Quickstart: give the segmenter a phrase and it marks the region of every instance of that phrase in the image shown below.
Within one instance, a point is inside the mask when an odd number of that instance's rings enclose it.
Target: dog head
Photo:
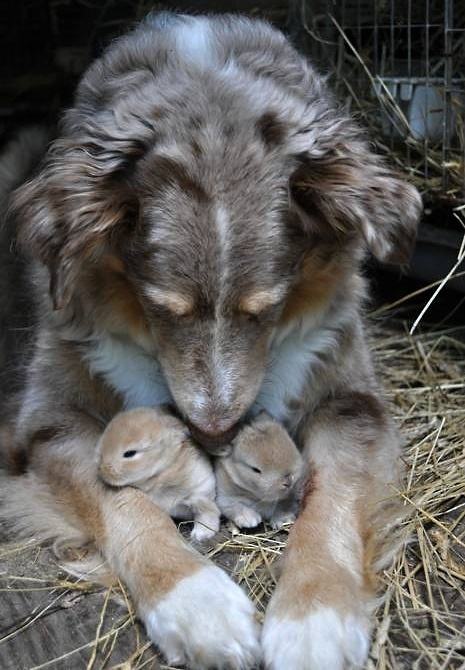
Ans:
[[[290,46],[283,36],[264,23],[238,18],[214,19],[179,17],[166,20],[162,31],[155,20],[117,43],[88,71],[79,88],[75,107],[65,117],[62,136],[51,148],[39,175],[17,193],[15,204],[22,214],[22,242],[48,269],[55,308],[81,315],[95,329],[117,332],[134,341],[159,360],[173,398],[197,438],[205,444],[229,441],[258,392],[276,331],[327,305],[357,268],[366,247],[380,259],[407,260],[420,210],[420,199],[414,188],[396,177],[370,149],[355,124],[336,105],[321,78]]]

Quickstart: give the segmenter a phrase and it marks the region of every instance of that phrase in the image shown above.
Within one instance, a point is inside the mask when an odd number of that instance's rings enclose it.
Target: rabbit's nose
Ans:
[[[292,486],[294,479],[293,475],[290,473],[288,473],[283,477],[282,484],[284,488],[289,488]]]

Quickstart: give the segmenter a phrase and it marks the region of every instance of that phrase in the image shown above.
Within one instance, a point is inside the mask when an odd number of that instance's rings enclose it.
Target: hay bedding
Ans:
[[[406,480],[404,489],[398,493],[412,513],[404,531],[412,537],[393,567],[382,576],[387,592],[385,602],[379,607],[368,669],[372,670],[431,669],[457,670],[465,666],[465,328],[435,329],[411,336],[400,322],[394,325],[384,318],[374,323],[372,345],[377,365],[405,441]],[[91,583],[71,578],[60,569],[49,550],[33,544],[19,545],[5,543],[0,546],[0,583],[2,605],[0,609],[0,667],[4,670],[29,670],[43,668],[71,668],[136,670],[164,668],[134,617],[127,595],[120,584],[104,590]],[[270,531],[234,535],[224,527],[216,542],[205,551],[250,592],[261,617],[274,585],[274,567],[285,545],[286,533]]]

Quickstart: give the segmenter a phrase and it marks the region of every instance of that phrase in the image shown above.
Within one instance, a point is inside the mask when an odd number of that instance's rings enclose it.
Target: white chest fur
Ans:
[[[170,402],[172,398],[158,362],[155,358],[150,356],[139,347],[131,343],[112,336],[107,335],[92,342],[85,356],[90,368],[93,373],[101,375],[112,388],[123,396],[125,408],[130,409],[141,407],[151,407]]]
[[[255,414],[264,409],[279,421],[284,421],[287,417],[289,399],[300,397],[304,385],[311,375],[313,368],[319,363],[321,354],[333,349],[338,345],[334,329],[317,327],[309,322],[301,322],[283,332],[276,334],[270,348],[269,360],[264,379],[251,412]],[[173,400],[157,360],[132,343],[108,335],[92,342],[85,356],[92,372],[103,376],[106,382],[124,397],[125,408],[130,409],[143,406],[156,406]]]
[[[309,322],[303,321],[287,331],[276,336],[271,346],[267,370],[261,387],[252,410],[252,415],[263,409],[279,421],[283,421],[287,418],[289,401],[301,396],[305,383],[311,378],[312,372],[321,360],[321,355],[337,347],[337,338],[335,329],[316,327]]]

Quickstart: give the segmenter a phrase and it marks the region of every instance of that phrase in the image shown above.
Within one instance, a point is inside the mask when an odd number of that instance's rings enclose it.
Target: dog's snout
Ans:
[[[197,442],[207,451],[212,455],[217,456],[225,456],[229,454],[231,450],[230,442],[234,439],[239,429],[238,423],[226,430],[219,430],[204,429],[199,427],[194,424],[190,423],[189,426],[192,437]]]

